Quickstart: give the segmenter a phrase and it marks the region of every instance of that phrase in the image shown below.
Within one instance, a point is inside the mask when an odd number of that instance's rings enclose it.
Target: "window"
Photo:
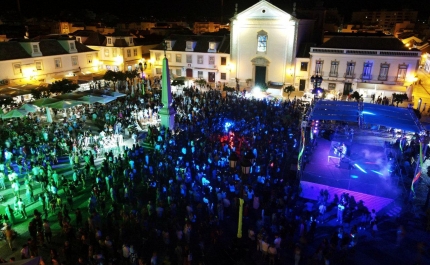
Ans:
[[[55,68],[61,68],[62,67],[61,58],[54,58],[54,62]]]
[[[171,42],[170,41],[166,41],[165,44],[166,44],[166,48],[167,50],[171,50]]]
[[[322,60],[318,60],[316,61],[315,70],[315,74],[318,75],[322,75],[322,68],[323,62]]]
[[[401,64],[398,69],[397,76],[397,81],[405,81],[407,71],[408,67],[408,64]]]
[[[182,55],[180,54],[176,54],[176,61],[177,63],[181,63],[182,61]]]
[[[76,41],[80,43],[83,43],[81,41],[81,37],[76,37]]]
[[[20,63],[16,63],[14,64],[13,65],[14,73],[15,75],[20,74],[22,73],[21,66],[21,64]]]
[[[336,61],[331,61],[331,64],[329,76],[332,77],[338,77],[338,71],[339,61],[334,60]]]
[[[155,60],[158,61],[160,60],[161,54],[162,53],[156,53],[155,56]]]
[[[193,42],[191,41],[187,41],[186,44],[186,50],[188,51],[189,50],[193,50]]]
[[[226,80],[226,73],[221,73],[221,80]]]
[[[198,55],[197,59],[198,57],[198,64],[203,64],[203,55]]]
[[[192,63],[192,55],[186,55],[186,62],[188,63]]]
[[[182,70],[180,69],[176,69],[176,74],[177,76],[181,76],[182,74]]]
[[[363,66],[363,68],[362,79],[369,80],[373,79],[372,78],[372,74],[371,76],[373,63],[369,62],[365,62]]]
[[[117,49],[113,48],[112,53],[112,57],[116,57],[117,55],[116,50]]]
[[[388,75],[390,64],[386,63],[382,63],[380,67],[380,71],[379,73],[378,80],[382,81],[386,81],[388,79]]]
[[[127,49],[127,57],[131,57],[131,50],[129,49]]]
[[[75,43],[71,42],[70,45],[70,50],[75,50],[76,48],[75,47]]]
[[[213,56],[209,56],[209,65],[214,65],[215,63],[215,57]]]
[[[78,57],[77,56],[73,56],[71,57],[72,61],[72,66],[78,66]]]
[[[110,49],[106,48],[104,50],[104,55],[105,57],[109,57],[109,50]]]
[[[137,49],[133,49],[133,54],[134,56],[138,56]]]
[[[33,47],[33,53],[39,53],[39,48],[37,44],[32,45]]]
[[[133,43],[133,38],[129,38],[129,44],[132,45]]]
[[[107,38],[107,42],[108,44],[112,44],[112,39],[111,38]]]
[[[210,50],[214,50],[216,45],[216,43],[214,42],[210,42],[209,44],[209,48]]]
[[[226,60],[227,62],[226,58],[227,57],[221,57],[221,65],[226,65]]]
[[[166,53],[166,58],[170,60],[171,58],[171,54],[170,53]]]
[[[308,62],[301,62],[300,69],[300,71],[308,71]]]
[[[41,61],[35,61],[35,66],[37,71],[39,71],[43,70],[43,66]]]
[[[161,68],[156,68],[156,73],[157,75],[161,75]]]
[[[266,52],[267,50],[267,33],[264,31],[259,31],[257,34],[257,52]]]
[[[93,60],[93,59],[92,55],[87,55],[87,58],[88,64],[91,64]]]
[[[355,66],[355,62],[347,62],[347,66],[345,76],[345,78],[354,78],[354,72]]]
[[[198,78],[201,79],[203,78],[203,71],[198,71]]]
[[[329,83],[328,86],[328,90],[335,90],[336,86],[336,83]]]

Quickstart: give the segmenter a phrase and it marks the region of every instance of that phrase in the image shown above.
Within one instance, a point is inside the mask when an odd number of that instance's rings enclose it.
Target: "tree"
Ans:
[[[201,88],[207,84],[207,81],[205,79],[201,78],[195,81],[195,83],[201,87],[199,88]]]
[[[184,80],[182,79],[176,79],[172,81],[171,85],[174,86],[184,86],[185,84]]]
[[[72,92],[79,88],[79,85],[74,83],[73,82],[73,81],[67,79],[63,79],[59,81],[55,81],[54,83],[48,85],[49,92],[54,93],[58,93],[63,94]]]
[[[114,86],[114,88],[117,81],[117,76],[116,72],[112,71],[113,70],[109,70],[107,71],[106,71],[103,77],[103,79],[109,81],[113,82]]]
[[[12,97],[6,96],[1,96],[0,99],[0,107],[5,108],[11,105],[14,101]]]
[[[295,91],[295,87],[292,85],[290,85],[284,88],[284,92],[287,94],[288,98],[289,98],[292,92]]]
[[[125,72],[125,75],[126,79],[130,81],[130,85],[132,85],[131,81],[135,79],[137,77],[139,77],[139,74],[137,70],[136,69],[134,70]]]
[[[394,93],[393,92],[392,99],[393,104],[396,103],[397,108],[399,104],[402,103],[403,103],[404,100],[408,100],[408,97],[406,93],[403,94],[399,93],[398,94]]]
[[[355,91],[351,94],[351,98],[356,100],[357,102],[361,100],[362,99],[362,95],[359,94],[359,92]]]

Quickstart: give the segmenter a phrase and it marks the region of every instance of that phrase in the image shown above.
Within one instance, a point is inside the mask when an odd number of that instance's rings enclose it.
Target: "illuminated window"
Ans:
[[[315,66],[315,75],[322,75],[322,71],[323,61],[321,60],[317,60]]]
[[[399,65],[397,76],[397,81],[405,81],[407,71],[408,67],[408,64],[403,64]]]
[[[39,53],[39,48],[37,44],[32,45],[33,47],[33,53]]]
[[[176,61],[177,63],[181,63],[182,59],[182,55],[180,54],[176,54]]]
[[[76,37],[76,41],[80,43],[82,43],[81,38],[82,37]]]
[[[134,56],[138,56],[137,49],[133,49],[133,54]]]
[[[186,55],[186,62],[191,64],[192,62],[192,55]]]
[[[388,78],[388,74],[390,66],[390,64],[386,63],[382,63],[380,67],[380,71],[379,73],[378,80],[382,81],[386,81]]]
[[[371,74],[372,72],[373,63],[369,62],[365,62],[363,66],[363,68],[362,79],[371,80],[372,78]]]
[[[214,56],[210,56],[209,59],[209,65],[214,65],[215,63],[215,57]]]
[[[203,71],[198,71],[198,78],[201,79],[203,78]]]
[[[71,50],[75,50],[76,49],[75,44],[76,43],[71,42],[70,44],[70,48]]]
[[[129,44],[132,45],[133,43],[133,38],[129,38]]]
[[[77,56],[73,56],[71,57],[72,61],[72,66],[78,66],[78,57]]]
[[[41,61],[35,61],[35,66],[37,71],[39,71],[43,70],[43,66]]]
[[[347,62],[347,66],[345,76],[345,78],[354,78],[355,62],[354,62],[350,61],[352,62]]]
[[[226,73],[221,73],[221,80],[226,80]]]
[[[177,76],[181,76],[182,74],[182,73],[181,69],[176,69],[176,74]]]
[[[54,58],[54,62],[55,68],[61,68],[62,66],[61,58]]]
[[[110,49],[106,48],[104,50],[104,55],[105,57],[109,57],[109,50]]]
[[[161,54],[162,53],[155,53],[155,60],[158,61],[160,60]]]
[[[214,50],[216,46],[216,43],[214,42],[210,42],[209,44],[209,48],[210,50]]]
[[[14,64],[13,65],[14,73],[15,75],[20,74],[22,73],[21,66],[21,64],[20,63],[16,63]]]
[[[337,77],[338,75],[338,71],[339,61],[338,61],[334,60],[336,61],[331,61],[331,64],[329,76],[332,77]]]
[[[127,57],[131,57],[131,50],[129,49],[127,49]]]
[[[262,30],[257,33],[257,52],[266,52],[267,50],[267,38],[268,40],[267,32],[266,32]]]
[[[161,68],[156,68],[156,74],[159,75],[161,74]]]
[[[221,65],[226,65],[226,61],[227,61],[226,57],[221,57]]]
[[[187,41],[186,44],[186,50],[188,51],[192,51],[193,49],[193,42],[191,41]]]
[[[166,57],[169,61],[171,58],[171,54],[170,53],[166,53]]]
[[[114,48],[113,47],[112,53],[112,57],[116,57],[117,55],[116,49]]]
[[[107,42],[108,44],[112,44],[112,38],[108,37],[110,38],[107,38]]]
[[[197,60],[198,58],[198,64],[203,64],[204,60],[203,62],[203,55],[198,55]]]

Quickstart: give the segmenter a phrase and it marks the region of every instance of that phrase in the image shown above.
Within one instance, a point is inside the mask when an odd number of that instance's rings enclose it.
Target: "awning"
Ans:
[[[379,91],[377,90],[381,91],[394,92],[392,93],[399,92],[406,93],[406,86],[392,85],[384,84],[358,83],[357,84],[357,89],[369,89]]]

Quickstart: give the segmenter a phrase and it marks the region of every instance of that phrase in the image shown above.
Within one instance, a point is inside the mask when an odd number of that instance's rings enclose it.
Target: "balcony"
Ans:
[[[360,77],[362,80],[372,80],[372,75],[367,74],[367,75],[362,74]]]
[[[387,81],[388,77],[389,76],[383,76],[379,75],[378,77],[378,81]]]
[[[344,78],[353,79],[355,78],[355,74],[351,73],[345,73],[344,76]]]
[[[338,77],[338,73],[336,72],[330,72],[329,75],[329,77],[333,77],[337,78]]]

